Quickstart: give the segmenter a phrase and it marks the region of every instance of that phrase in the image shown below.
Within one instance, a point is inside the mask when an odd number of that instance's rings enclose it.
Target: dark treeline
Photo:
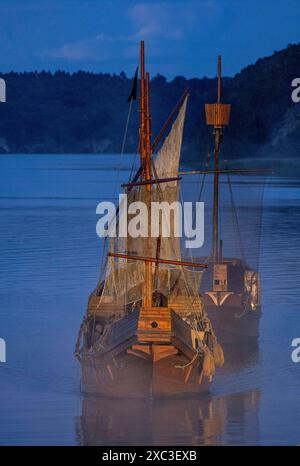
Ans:
[[[5,153],[89,153],[120,152],[123,134],[128,108],[126,100],[131,89],[132,80],[125,75],[95,74],[81,71],[71,74],[61,71],[53,73],[43,72],[18,73],[12,72],[0,75],[5,79],[7,87],[7,102],[0,105],[0,152]],[[253,65],[247,67],[234,77],[222,79],[222,101],[232,104],[232,115],[230,127],[226,129],[226,154],[232,158],[257,156],[264,150],[264,155],[280,156],[284,149],[290,157],[299,155],[300,104],[293,103],[291,99],[291,82],[300,72],[300,45],[290,45],[285,49],[275,53],[270,57],[260,59]],[[205,102],[213,102],[216,98],[216,79],[188,79],[179,76],[169,82],[162,76],[158,75],[151,80],[152,129],[155,136],[185,89],[189,87],[190,93],[183,150],[185,160],[200,160],[207,152],[211,138],[211,129],[205,126],[204,107]],[[138,118],[138,102],[135,101],[126,149],[128,153],[136,149]]]

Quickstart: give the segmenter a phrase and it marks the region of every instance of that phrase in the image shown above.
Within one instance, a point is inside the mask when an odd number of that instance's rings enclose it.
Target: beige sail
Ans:
[[[171,129],[162,146],[158,152],[154,164],[158,178],[169,178],[178,176],[179,165],[182,143],[183,133],[188,95],[187,95],[184,100],[180,109],[177,117],[173,124]],[[164,192],[167,188],[173,188],[177,187],[178,183],[177,181],[171,181],[173,182],[163,183],[160,186]],[[178,198],[174,196],[174,201]]]
[[[142,285],[144,281],[144,263],[125,259],[117,259],[109,257],[107,267],[103,295],[104,300],[117,299],[126,305],[142,298]],[[188,95],[183,102],[176,118],[168,134],[153,163],[154,177],[163,178],[176,177],[178,173]],[[132,239],[116,238],[110,240],[110,251],[135,255],[149,255],[146,244],[147,238],[140,237]],[[173,231],[177,228],[171,216],[170,236],[166,238],[162,236],[159,257],[181,260],[180,240]],[[155,287],[169,294],[175,283],[181,281],[182,269],[176,266],[160,265],[160,275]],[[178,199],[178,181],[164,183],[152,186],[152,202],[166,202],[170,205]],[[145,194],[145,186],[138,186],[128,194],[127,204],[138,201],[143,201]],[[153,238],[151,255],[155,258],[157,251],[157,238]],[[184,272],[188,275],[189,271]]]
[[[154,163],[154,176],[158,178],[170,178],[178,176],[181,151],[188,96],[186,96],[170,131],[158,153]],[[194,269],[190,270],[182,267],[178,267],[167,265],[160,265],[161,275],[163,275],[163,270],[168,270],[168,274],[171,278],[172,287],[171,285],[172,294],[180,292],[185,288],[189,287],[189,291],[194,295],[198,293],[198,288],[203,272]],[[179,228],[179,221],[182,228],[182,218],[178,219],[176,224],[174,216],[170,222],[170,237],[161,237],[160,258],[168,257],[177,260],[182,260],[182,245],[180,241],[183,233]],[[179,185],[178,181],[172,181],[154,186],[155,197],[159,202],[166,201],[171,207],[172,203],[179,201]],[[173,286],[176,282],[177,286]]]

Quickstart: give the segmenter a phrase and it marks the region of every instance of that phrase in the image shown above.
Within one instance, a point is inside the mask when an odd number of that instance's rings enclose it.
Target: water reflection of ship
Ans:
[[[224,366],[220,369],[220,374],[226,374],[232,371],[237,372],[256,365],[259,359],[259,343],[257,338],[252,338],[245,341],[231,341],[223,343],[223,347],[225,358]]]
[[[82,445],[207,445],[230,444],[259,444],[259,413],[260,392],[256,390],[251,390],[246,392],[214,398],[186,399],[160,399],[155,400],[127,399],[116,399],[85,397],[82,402],[82,415],[76,422],[76,428],[77,444]],[[238,429],[232,428],[239,425]]]

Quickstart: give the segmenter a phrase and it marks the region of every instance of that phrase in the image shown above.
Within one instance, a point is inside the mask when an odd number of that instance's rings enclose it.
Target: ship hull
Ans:
[[[214,265],[211,261],[208,265],[207,271],[205,271],[200,290],[202,294],[205,308],[214,330],[221,344],[232,343],[243,341],[250,341],[259,337],[259,331],[261,314],[259,274],[251,269],[239,259],[231,258],[224,258],[224,262]],[[247,279],[246,281],[247,273],[255,277],[257,283],[255,300],[246,288]]]
[[[255,339],[258,339],[259,335],[261,312],[260,306],[255,310],[245,310],[243,305],[238,306],[230,303],[221,306],[217,306],[206,302],[205,307],[206,311],[211,322],[215,333],[216,333],[221,344],[232,343],[242,340],[243,341],[247,341]]]
[[[144,398],[155,397],[195,395],[209,391],[210,383],[202,377],[201,372],[198,367],[191,365],[189,360],[183,355],[174,355],[155,361],[152,355],[140,355],[136,356],[131,354],[124,353],[110,360],[103,361],[102,356],[88,356],[83,359],[81,363],[82,367],[82,391],[88,394],[93,395],[115,397]],[[177,366],[185,366],[184,368],[178,367]]]
[[[82,391],[91,395],[115,397],[131,397],[135,398],[195,395],[207,392],[217,364],[222,364],[222,362],[215,363],[213,352],[211,331],[209,326],[205,331],[197,331],[170,307],[142,307],[120,318],[101,326],[99,335],[99,317],[90,317],[86,322],[83,340],[83,345],[78,355],[82,368]]]

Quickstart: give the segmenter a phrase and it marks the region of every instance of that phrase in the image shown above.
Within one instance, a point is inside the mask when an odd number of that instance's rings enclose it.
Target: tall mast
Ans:
[[[222,140],[223,126],[228,125],[230,117],[230,104],[221,104],[221,54],[218,57],[218,78],[217,99],[217,103],[205,105],[206,117],[207,125],[213,126],[214,142],[214,169],[213,208],[213,229],[212,233],[213,239],[213,261],[214,263],[218,262],[219,256],[218,250],[219,234],[219,159],[220,145]]]
[[[221,55],[218,55],[218,92],[217,101],[220,105],[221,101]]]
[[[222,128],[218,126],[214,126],[214,182],[213,205],[213,259],[214,263],[218,261],[218,241],[219,219],[219,172],[218,174],[219,166],[219,150],[222,134]],[[219,54],[218,59],[218,88],[217,103],[220,104],[221,96],[221,57]]]
[[[149,73],[147,72],[145,77],[144,43],[145,42],[141,41],[141,86],[140,109],[140,149],[142,172],[142,181],[151,181],[151,161],[152,157],[151,144],[151,127],[150,104],[150,82]],[[143,303],[144,307],[152,307],[152,293],[153,289],[152,278],[152,262],[145,262],[145,283]],[[148,256],[151,256],[151,239],[150,235],[151,217],[151,182],[146,185],[146,201],[148,209],[148,234],[146,247]]]
[[[150,80],[149,71],[146,74],[146,95],[145,128],[145,150],[146,154],[145,161],[145,178],[147,181],[151,180],[151,162],[152,158],[151,139],[151,127],[150,104]],[[147,190],[151,193],[151,184],[147,184]]]
[[[141,83],[140,94],[140,135],[139,133],[140,139],[140,151],[141,163],[141,167],[143,167],[145,162],[145,72],[144,49],[144,41],[141,41],[140,46],[140,74],[141,72],[140,79]]]
[[[152,157],[151,144],[151,127],[150,104],[150,81],[149,74],[147,71],[146,76],[146,109],[145,134],[146,138],[145,145],[146,152],[145,163],[145,181],[151,181],[151,161]],[[145,306],[152,307],[152,300],[153,284],[152,269],[153,267],[151,262],[145,262]],[[148,227],[147,250],[147,254],[152,257],[152,242],[150,234],[151,228],[151,190],[152,186],[150,183],[146,185],[146,193],[148,212]]]

